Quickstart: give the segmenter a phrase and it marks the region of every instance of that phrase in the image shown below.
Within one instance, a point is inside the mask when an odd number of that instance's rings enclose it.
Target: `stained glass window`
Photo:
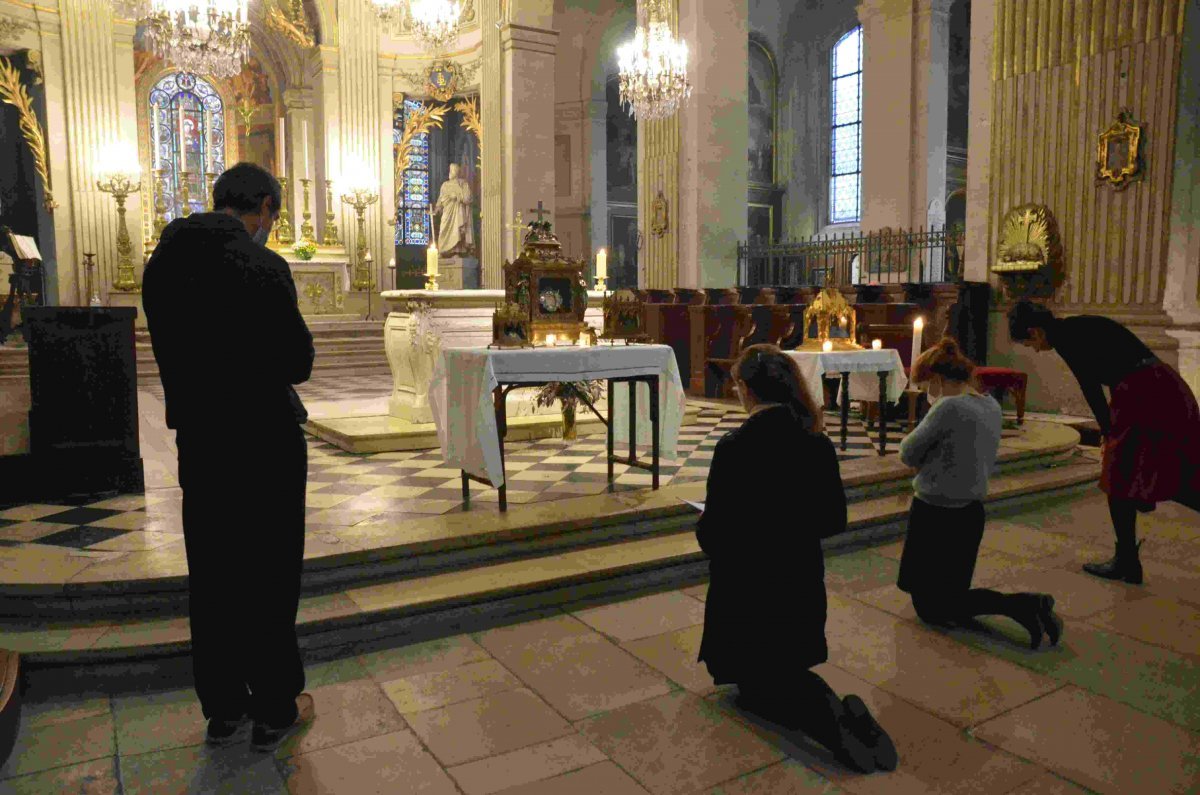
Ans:
[[[398,199],[395,240],[396,245],[415,245],[428,246],[431,240],[430,197],[430,143],[428,133],[421,133],[412,140],[408,166],[403,172]],[[394,114],[393,127],[393,140],[396,147],[400,145],[408,113],[420,111],[424,105],[421,101],[405,99]]]
[[[832,131],[830,192],[831,222],[836,223],[856,222],[860,220],[861,206],[862,96],[862,28],[858,27],[842,36],[832,49]]]
[[[156,83],[149,94],[152,145],[154,162],[152,168],[163,171],[161,186],[168,220],[180,217],[183,204],[183,185],[186,179],[188,191],[187,203],[191,212],[204,212],[208,204],[208,174],[219,175],[225,167],[225,124],[222,100],[214,87],[202,77],[183,72],[166,75]]]

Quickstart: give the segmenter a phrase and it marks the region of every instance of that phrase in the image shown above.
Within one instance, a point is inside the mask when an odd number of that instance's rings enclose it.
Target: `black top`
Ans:
[[[313,339],[298,309],[297,294],[289,266],[281,256],[254,242],[240,220],[223,213],[203,213],[177,219],[167,226],[146,267],[143,282],[143,305],[164,389],[167,424],[169,428],[238,426],[305,422],[308,416],[292,385],[308,380],[314,359]]]
[[[1118,322],[1102,316],[1080,315],[1053,321],[1047,332],[1047,340],[1061,356],[1077,379],[1103,433],[1107,436],[1110,429],[1110,411],[1102,386],[1114,387],[1128,375],[1154,358],[1154,354],[1138,337]]]
[[[790,409],[780,406],[756,412],[717,443],[710,466],[705,507],[697,528],[698,543],[710,558],[710,579],[700,656],[717,682],[788,681],[798,667],[805,668],[825,661],[828,655],[825,636],[826,600],[821,539],[847,529],[847,508],[836,452],[828,436],[808,431]]]

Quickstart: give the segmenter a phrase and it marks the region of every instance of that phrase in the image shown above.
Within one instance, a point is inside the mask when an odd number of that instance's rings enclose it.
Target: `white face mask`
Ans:
[[[269,214],[264,221],[261,217],[259,227],[252,237],[255,243],[265,247],[268,242],[273,220]]]

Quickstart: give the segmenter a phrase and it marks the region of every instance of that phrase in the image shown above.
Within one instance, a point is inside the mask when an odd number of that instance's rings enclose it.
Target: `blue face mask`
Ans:
[[[260,226],[253,236],[253,241],[260,246],[267,246],[270,231],[267,226]]]

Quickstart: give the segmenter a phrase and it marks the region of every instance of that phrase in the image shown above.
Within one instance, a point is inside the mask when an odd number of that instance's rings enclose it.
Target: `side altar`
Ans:
[[[311,260],[302,260],[290,250],[279,251],[288,264],[295,283],[300,311],[305,316],[342,314],[355,310],[346,308],[346,299],[350,286],[350,275],[349,260],[344,253],[333,250],[318,250]]]

